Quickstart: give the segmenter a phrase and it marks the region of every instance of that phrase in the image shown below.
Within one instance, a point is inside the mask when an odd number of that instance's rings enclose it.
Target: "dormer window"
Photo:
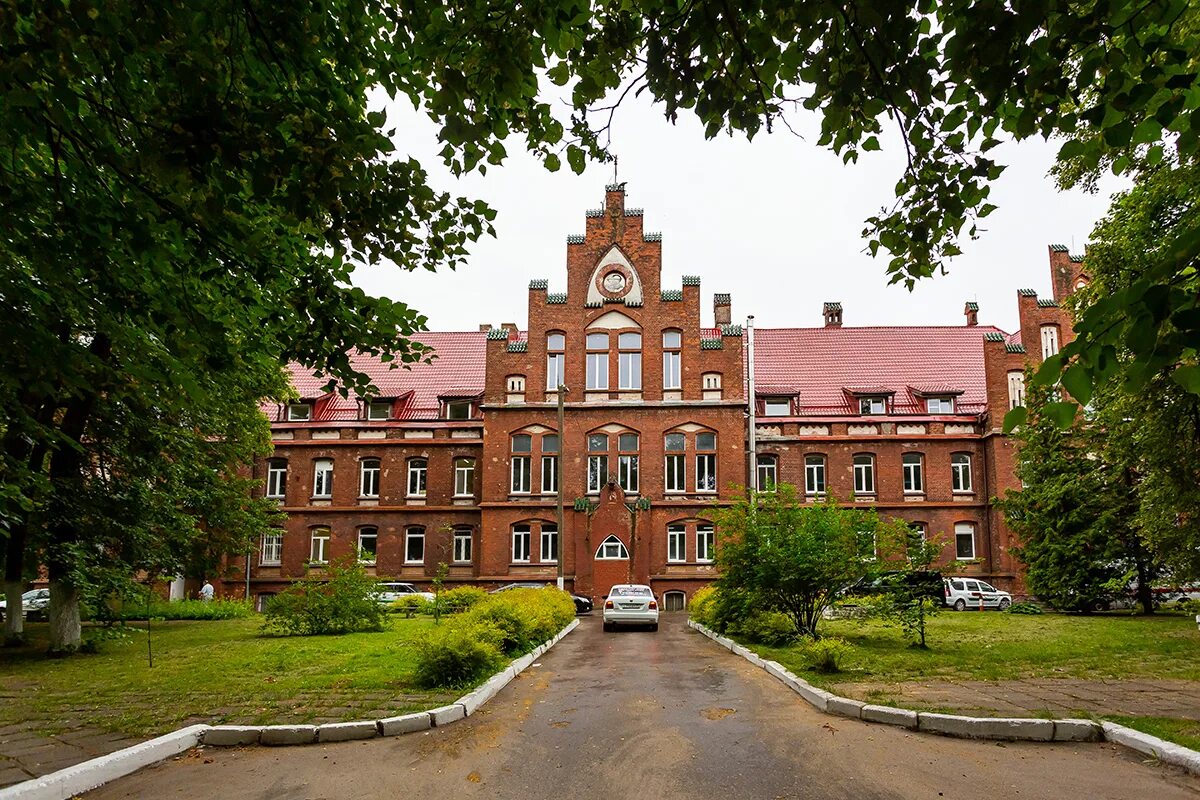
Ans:
[[[859,397],[860,414],[865,415],[882,415],[886,414],[887,398],[882,396]]]
[[[954,414],[954,397],[930,397],[926,399],[926,411],[930,414]]]
[[[445,402],[446,414],[446,418],[452,420],[466,420],[472,418],[472,402],[468,400],[454,400]]]
[[[368,404],[367,409],[367,419],[373,421],[384,421],[390,419],[392,403],[385,401],[376,401]]]
[[[287,421],[310,421],[312,417],[312,405],[308,403],[294,403],[287,406]]]
[[[791,401],[789,397],[766,398],[764,401],[764,416],[771,417],[783,417],[791,415]]]

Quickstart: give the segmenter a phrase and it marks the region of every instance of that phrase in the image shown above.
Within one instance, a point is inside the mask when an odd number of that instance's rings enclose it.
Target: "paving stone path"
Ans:
[[[915,681],[890,684],[876,683],[847,683],[836,686],[837,693],[860,699],[882,700],[917,709],[952,710],[984,716],[1073,716],[1082,713],[1128,717],[1141,716],[1167,717],[1200,721],[1200,683],[1178,680],[1089,680],[1048,678],[1007,681]]]
[[[39,731],[45,730],[41,723],[26,722],[0,727],[0,787],[6,786],[49,773],[137,743],[140,739],[123,737],[97,728],[75,727],[50,736]]]

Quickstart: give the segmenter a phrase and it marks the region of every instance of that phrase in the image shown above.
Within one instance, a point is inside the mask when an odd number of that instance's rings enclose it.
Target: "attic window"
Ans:
[[[774,397],[764,399],[764,416],[770,417],[775,416],[789,416],[791,413],[791,402],[790,398],[784,397]]]
[[[930,397],[926,399],[926,409],[928,414],[954,414],[954,397]]]
[[[311,404],[305,403],[288,404],[287,411],[287,421],[310,421],[312,416],[312,408]]]
[[[367,405],[367,419],[377,421],[388,420],[391,415],[391,402],[382,401],[380,402],[372,402]]]
[[[887,413],[886,406],[886,397],[882,396],[859,397],[860,414],[865,415],[882,415]]]
[[[466,420],[471,418],[472,414],[472,402],[467,400],[446,401],[446,418],[452,420]]]

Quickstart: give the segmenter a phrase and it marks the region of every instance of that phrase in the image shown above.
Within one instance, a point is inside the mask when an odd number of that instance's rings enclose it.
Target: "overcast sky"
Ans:
[[[645,208],[645,230],[663,233],[663,287],[679,287],[682,274],[701,275],[703,325],[711,325],[711,294],[731,292],[735,323],[754,313],[757,327],[820,326],[823,301],[841,301],[846,325],[962,324],[965,300],[980,303],[980,323],[1016,329],[1016,291],[1028,287],[1050,297],[1047,244],[1062,243],[1079,253],[1119,184],[1110,179],[1097,195],[1058,191],[1047,174],[1057,147],[1041,142],[1008,143],[993,151],[1008,170],[994,186],[991,201],[1000,208],[984,221],[986,228],[977,241],[961,243],[964,254],[952,261],[949,274],[922,281],[913,292],[886,283],[886,258],[872,259],[865,251],[863,220],[891,202],[904,157],[897,139],[849,166],[816,143],[817,119],[809,115],[792,118],[803,139],[785,130],[748,141],[739,136],[706,140],[698,123],[685,115],[673,126],[650,103],[629,101],[617,111],[612,148],[619,156],[619,180],[627,182],[626,206]],[[564,168],[551,174],[512,141],[506,165],[456,182],[440,164],[435,128],[423,117],[399,103],[389,105],[389,123],[398,127],[398,151],[417,156],[430,172],[435,188],[486,200],[497,211],[496,236],[475,244],[469,264],[456,272],[410,273],[385,263],[356,272],[354,281],[368,291],[404,301],[427,315],[431,330],[474,330],[481,323],[513,322],[526,327],[527,285],[531,278],[549,278],[550,291],[565,291],[566,235],[584,232],[584,210],[602,205],[613,165],[591,164],[581,177]]]

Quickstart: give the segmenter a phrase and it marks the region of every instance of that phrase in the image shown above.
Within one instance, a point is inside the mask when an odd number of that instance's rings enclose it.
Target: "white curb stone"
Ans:
[[[828,711],[828,706],[831,700],[840,699],[825,690],[820,689],[789,673],[792,677],[787,681],[790,687],[812,706],[823,712]]]
[[[30,780],[0,790],[0,800],[62,800],[88,791],[111,781],[128,775],[144,767],[188,750],[197,745],[202,734],[208,729],[208,725],[193,725],[130,747]]]
[[[915,711],[893,707],[867,704],[861,708],[861,718],[865,721],[898,726],[914,730],[918,729],[918,715]]]
[[[918,723],[919,730],[962,738],[1044,741],[1052,741],[1054,733],[1054,724],[1052,720],[1036,719],[984,718],[920,712]]]
[[[719,644],[727,649],[732,650],[734,646],[734,642],[730,638],[722,636],[717,636],[714,640]]]
[[[847,698],[831,695],[827,701],[826,711],[830,713],[857,719],[862,719],[862,710],[865,704],[861,702]]]
[[[463,719],[466,715],[464,707],[461,703],[456,703],[438,708],[432,709],[427,712],[432,721],[433,727],[438,727]]]
[[[367,720],[341,723],[331,723],[318,726],[317,731],[317,741],[321,743],[349,741],[373,738],[380,735],[375,720]]]
[[[1064,720],[1056,719],[1054,723],[1053,741],[1086,742],[1095,742],[1100,741],[1104,738],[1102,726],[1095,721],[1083,719],[1068,719]]]
[[[1180,767],[1194,774],[1200,774],[1200,753],[1128,727],[1106,721],[1102,723],[1105,739],[1157,758],[1164,763]]]
[[[263,726],[259,742],[268,746],[280,746],[285,745],[308,744],[315,742],[317,733],[316,725],[277,725],[273,726]]]
[[[416,713],[377,720],[376,723],[381,736],[391,736],[431,729],[433,722],[428,712],[423,711]]]
[[[532,664],[534,659],[531,653],[514,660],[511,665],[516,675],[522,672]]]
[[[237,746],[258,744],[261,732],[261,727],[255,726],[232,726],[223,725],[210,727],[201,735],[201,743],[210,746]]]

